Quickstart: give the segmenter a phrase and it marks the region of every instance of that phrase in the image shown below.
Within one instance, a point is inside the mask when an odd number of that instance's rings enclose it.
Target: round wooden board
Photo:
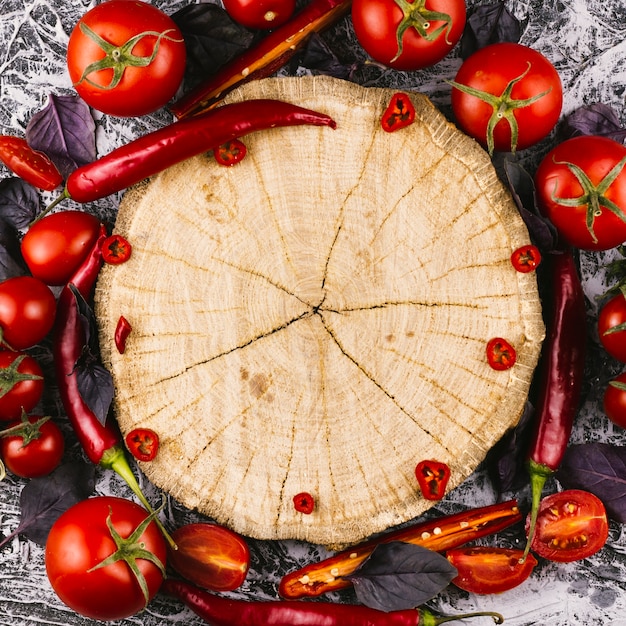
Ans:
[[[504,432],[517,422],[523,409],[544,334],[535,275],[517,273],[509,262],[512,251],[529,242],[527,230],[483,149],[447,122],[424,95],[411,94],[417,112],[415,124],[391,134],[383,131],[379,121],[394,91],[365,88],[329,77],[271,78],[249,83],[229,96],[228,101],[273,97],[331,114],[338,129],[311,127],[278,128],[246,136],[248,155],[231,169],[217,164],[210,153],[182,163],[125,194],[115,228],[133,244],[133,256],[125,265],[104,267],[95,293],[103,357],[115,380],[115,411],[123,433],[140,426],[154,429],[162,441],[157,458],[141,467],[150,480],[184,504],[245,535],[263,539],[300,539],[327,545],[345,545],[418,516],[433,505],[420,494],[414,471],[418,461],[432,458],[450,465],[452,489],[469,476]],[[485,343],[495,336],[507,338],[517,349],[518,361],[510,371],[495,371],[486,363]],[[133,327],[124,355],[118,354],[112,338],[120,315],[124,315]],[[291,498],[300,492],[312,493],[317,506],[311,515],[296,512]]]

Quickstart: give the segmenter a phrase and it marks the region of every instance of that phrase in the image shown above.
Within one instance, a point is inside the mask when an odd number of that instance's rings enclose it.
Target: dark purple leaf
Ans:
[[[41,546],[45,546],[50,529],[59,516],[73,505],[87,498],[93,492],[95,483],[95,469],[93,465],[80,462],[74,462],[62,465],[49,475],[44,477],[32,479],[23,488],[20,496],[21,516],[20,522],[17,528],[0,542],[0,547],[4,546],[14,537],[23,533],[27,538]]]
[[[616,446],[604,443],[589,443],[570,446],[567,450],[557,475],[558,479],[565,488],[586,490],[597,496],[604,504],[610,517],[620,523],[626,523],[626,446]]]
[[[44,153],[52,160],[64,177],[80,166],[94,161],[96,157],[95,130],[95,124],[88,105],[77,96],[63,96],[49,95],[47,105],[32,117],[26,129],[26,139],[31,147]]]
[[[30,224],[39,212],[39,196],[37,191],[33,186],[26,183],[21,179],[12,177],[4,179],[0,181],[0,217],[16,229],[24,229]]]
[[[367,559],[349,578],[352,582],[359,602],[369,607],[384,611],[402,610],[417,607],[431,599],[443,590],[458,573],[455,567],[443,556],[438,553],[417,545],[401,542],[390,542],[378,545]]]
[[[337,78],[347,80],[351,79],[357,67],[355,63],[348,65],[342,63],[320,35],[314,32],[309,39],[303,53],[297,57],[296,61],[301,66],[319,74],[328,75]]]
[[[503,1],[492,4],[478,5],[468,11],[466,24],[461,43],[460,51],[461,57],[465,59],[478,50],[488,45],[503,42],[519,42],[522,30],[520,22],[509,11],[505,6]]]
[[[21,253],[20,243],[16,229],[2,218],[0,218],[0,282],[12,277],[24,275],[29,273]]]
[[[563,122],[560,133],[565,139],[577,136],[586,135],[598,135],[608,137],[622,143],[626,136],[626,130],[621,123],[620,119],[616,111],[608,105],[601,103],[586,105],[579,108],[567,116]]]

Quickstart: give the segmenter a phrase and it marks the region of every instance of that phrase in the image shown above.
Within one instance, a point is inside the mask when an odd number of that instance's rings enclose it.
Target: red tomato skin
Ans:
[[[59,427],[53,421],[49,420],[40,426],[40,437],[32,440],[25,447],[23,437],[19,435],[4,437],[0,439],[0,449],[3,460],[8,470],[18,476],[25,478],[35,478],[47,475],[58,467],[63,457],[65,447],[63,435]],[[16,420],[7,425],[7,428],[20,425],[22,420]],[[29,416],[28,420],[32,423],[38,420],[41,416]]]
[[[25,350],[41,342],[53,327],[56,311],[56,300],[50,288],[38,279],[30,276],[20,276],[5,280],[0,285],[0,326],[2,327],[3,341],[14,350]]]
[[[600,341],[606,351],[614,358],[621,362],[626,363],[626,330],[617,330],[613,332],[606,332],[626,323],[626,297],[620,293],[609,300],[601,307],[598,319],[598,330]]]
[[[560,204],[553,198],[577,198],[583,194],[583,189],[577,179],[565,163],[572,163],[582,168],[594,185],[598,185],[618,162],[626,156],[626,146],[606,137],[594,136],[579,136],[567,140],[559,144],[544,157],[535,174],[538,204],[541,211],[554,225],[564,240],[571,246],[586,250],[608,250],[626,241],[626,223],[607,208],[602,208],[602,214],[594,219],[593,227],[597,240],[596,242],[586,225],[587,205],[568,207]],[[623,170],[605,193],[605,197],[614,202],[626,213],[626,171]]]
[[[6,393],[0,397],[0,420],[13,420],[21,417],[23,409],[27,414],[37,405],[42,396],[44,388],[43,372],[37,360],[33,357],[24,352],[17,352],[6,350],[0,350],[0,372],[4,372],[9,367],[20,357],[24,357],[17,368],[17,373],[33,375],[41,378],[37,379],[19,381]]]
[[[296,4],[295,0],[223,0],[224,8],[234,21],[250,29],[273,29],[283,24],[288,21],[294,12]]]
[[[495,548],[484,546],[471,547],[454,549],[446,551],[446,557],[457,569],[459,573],[452,582],[458,587],[466,591],[478,594],[484,594],[501,593],[516,587],[528,579],[537,563],[535,557],[530,553],[522,564],[520,560],[523,555],[523,550],[506,548]]]
[[[100,222],[94,215],[81,211],[62,211],[45,216],[31,226],[22,239],[21,248],[24,259],[32,275],[48,285],[55,286],[65,285],[80,266],[98,237],[100,229]]]
[[[77,613],[96,620],[113,620],[124,619],[140,612],[144,607],[144,599],[138,584],[128,565],[122,561],[100,568],[88,571],[113,553],[116,549],[105,521],[111,512],[113,525],[122,537],[128,537],[148,515],[147,511],[132,501],[112,496],[98,496],[84,500],[73,506],[61,515],[54,524],[47,539],[45,554],[46,571],[51,585],[61,600]],[[146,548],[153,553],[165,564],[167,556],[167,545],[158,527],[153,522],[142,536]],[[148,584],[150,599],[155,596],[162,582],[162,574],[156,566],[148,560],[138,559],[137,563]]]
[[[417,70],[434,65],[443,59],[462,37],[466,19],[466,6],[464,0],[427,0],[426,9],[443,13],[450,16],[452,27],[448,34],[443,33],[433,41],[429,41],[423,37],[412,27],[406,30],[402,38],[403,50],[400,56],[394,60],[398,51],[397,38],[397,29],[403,17],[402,11],[394,0],[353,0],[351,12],[356,37],[363,48],[372,58],[380,63],[398,70]],[[426,32],[431,33],[443,25],[442,21],[433,20]]]
[[[562,109],[563,98],[562,85],[558,73],[550,61],[540,53],[526,46],[515,43],[504,42],[489,45],[477,51],[463,62],[455,78],[455,82],[498,96],[502,95],[508,84],[528,70],[527,74],[512,88],[511,97],[517,101],[532,97],[550,89],[549,93],[532,104],[517,109],[514,113],[519,129],[519,134],[516,149],[521,150],[533,145],[548,135],[557,123]],[[491,105],[454,87],[451,94],[451,104],[458,124],[462,130],[485,146],[487,145],[487,128],[494,109]],[[510,151],[512,141],[510,125],[502,119],[494,128],[494,146],[496,151]]]
[[[100,111],[114,116],[125,117],[146,115],[163,107],[175,94],[182,81],[185,69],[186,51],[182,34],[171,18],[160,10],[146,2],[137,0],[108,0],[86,12],[76,25],[70,36],[67,49],[67,62],[69,74],[76,91],[89,105]],[[103,58],[105,54],[101,47],[82,32],[78,26],[82,23],[86,24],[103,39],[117,46],[121,46],[136,35],[148,31],[162,32],[169,31],[166,38],[162,38],[156,58],[146,67],[127,67],[118,86],[106,90],[112,79],[112,70],[108,69],[88,75],[99,86],[93,86],[84,81],[79,82],[84,70],[93,62]],[[132,48],[132,53],[137,56],[147,57],[152,54],[157,38],[151,35],[143,38]]]
[[[626,429],[626,391],[610,384],[606,387],[603,399],[603,404],[604,412],[611,421],[618,426]],[[623,385],[626,385],[626,373],[622,373],[613,380]]]

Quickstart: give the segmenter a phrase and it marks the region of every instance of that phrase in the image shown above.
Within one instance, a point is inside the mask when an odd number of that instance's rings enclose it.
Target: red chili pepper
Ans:
[[[204,82],[174,103],[170,109],[177,118],[191,117],[214,107],[231,91],[242,84],[251,80],[270,76],[289,61],[308,40],[313,33],[319,33],[349,12],[352,0],[313,0],[290,20],[271,32],[250,49],[237,57]]]
[[[415,108],[408,95],[402,92],[399,92],[393,95],[387,108],[383,114],[381,121],[382,129],[388,132],[393,132],[406,127],[413,123],[415,118]]]
[[[560,466],[570,438],[574,419],[579,407],[584,370],[586,346],[586,316],[584,294],[571,248],[550,256],[549,261],[551,303],[549,317],[545,322],[549,332],[543,345],[539,396],[536,407],[534,432],[528,454],[528,463],[532,495],[531,518],[525,555],[529,552],[533,537],[543,488],[546,481]]]
[[[215,158],[218,163],[225,166],[232,166],[240,162],[246,155],[247,149],[244,143],[238,139],[234,139],[219,146],[214,151]]]
[[[488,341],[486,348],[486,354],[489,365],[496,370],[503,371],[511,368],[515,363],[517,358],[515,349],[509,342],[502,338],[497,337]]]
[[[120,317],[116,326],[114,341],[117,349],[120,354],[124,354],[126,347],[126,341],[128,337],[132,331],[132,326],[124,316],[120,316]]]
[[[80,167],[71,173],[66,182],[64,194],[48,207],[48,211],[63,198],[70,198],[79,203],[91,202],[125,189],[173,165],[211,150],[224,143],[252,132],[282,126],[309,125],[336,127],[336,123],[327,115],[278,100],[268,99],[256,99],[225,105],[193,118],[174,123],[138,138],[91,163]]]
[[[130,259],[132,252],[132,246],[125,238],[118,234],[113,234],[105,239],[102,245],[103,262],[115,265],[124,263]]]
[[[434,460],[423,460],[418,463],[415,470],[416,477],[423,495],[427,500],[440,500],[444,496],[446,487],[450,477],[450,470],[447,464]]]
[[[31,185],[43,190],[52,191],[61,185],[63,178],[54,163],[44,154],[31,148],[26,139],[13,136],[0,136],[0,160],[15,174]]]
[[[310,564],[283,577],[279,586],[279,593],[283,598],[296,600],[300,598],[320,596],[324,593],[350,587],[352,583],[348,578],[367,558],[380,543],[399,541],[415,544],[438,552],[457,547],[469,542],[499,531],[520,521],[522,517],[515,500],[512,500],[424,522],[387,533],[382,536],[347,549],[319,562]]]
[[[297,511],[304,514],[311,514],[314,510],[315,506],[315,502],[313,497],[310,493],[302,492],[293,497],[294,506]]]
[[[518,272],[525,273],[529,273],[537,269],[541,261],[541,254],[539,250],[536,246],[529,244],[516,249],[511,256],[511,261],[513,266]]]
[[[149,512],[153,510],[142,492],[125,455],[122,438],[115,422],[110,417],[103,425],[83,399],[79,389],[75,365],[81,356],[86,341],[85,330],[81,321],[76,299],[70,284],[88,301],[91,297],[93,288],[102,264],[102,245],[106,235],[105,227],[101,226],[100,234],[86,259],[67,285],[63,287],[59,296],[53,338],[53,353],[56,377],[60,397],[68,418],[86,455],[93,463],[114,471],[123,478]],[[168,533],[161,527],[164,535],[173,547],[176,547]]]
[[[132,430],[126,435],[125,440],[127,446],[132,455],[138,460],[144,462],[152,461],[156,456],[159,446],[159,438],[156,432],[147,428],[138,428]]]
[[[255,601],[235,600],[213,594],[190,583],[167,578],[161,588],[163,592],[180,600],[196,614],[213,626],[406,626],[437,626],[447,622],[481,616],[491,616],[497,625],[505,621],[500,614],[491,612],[479,612],[454,616],[436,616],[426,609],[410,609],[386,612],[359,605],[321,602],[279,601]]]

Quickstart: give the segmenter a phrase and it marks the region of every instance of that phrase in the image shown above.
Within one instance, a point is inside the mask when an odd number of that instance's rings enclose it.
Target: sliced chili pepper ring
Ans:
[[[434,460],[422,460],[416,466],[415,473],[421,490],[424,497],[429,500],[439,500],[443,498],[450,475],[450,469],[447,464]]]
[[[393,132],[406,127],[413,123],[415,118],[415,108],[408,95],[402,92],[398,92],[392,96],[388,106],[383,115],[381,121],[382,128],[388,132]]]

